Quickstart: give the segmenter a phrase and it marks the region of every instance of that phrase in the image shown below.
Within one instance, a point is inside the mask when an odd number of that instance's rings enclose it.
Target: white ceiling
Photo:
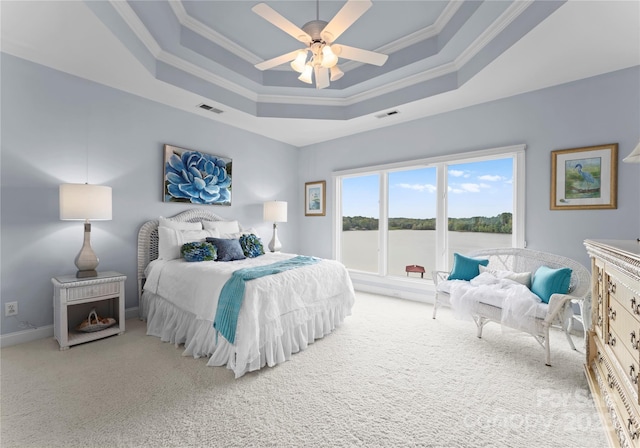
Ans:
[[[254,72],[252,64],[296,49],[299,43],[250,11],[257,1],[155,2],[5,1],[0,2],[2,51],[10,54],[299,147],[439,113],[630,67],[640,65],[640,3],[636,1],[568,1],[550,13],[532,14],[541,2],[485,2],[481,5],[460,1],[419,1],[405,2],[378,0],[338,41],[374,51],[386,48],[390,60],[381,69],[345,62],[345,83],[337,83],[328,89],[318,90],[300,85],[287,66],[263,73]],[[315,17],[315,3],[311,2],[311,17],[307,18],[309,2],[269,2],[270,6],[299,26]],[[206,45],[197,50],[206,53],[208,42],[220,52],[204,57],[185,45],[190,32],[194,42],[207,34]],[[432,71],[452,74],[457,85],[431,89],[442,78],[424,77]],[[289,118],[288,109],[299,116],[335,110],[342,119]],[[475,10],[450,33],[447,41],[436,31],[450,30],[465,7]],[[427,47],[427,42],[439,42],[436,54],[421,58],[413,54]],[[321,20],[324,7],[332,17],[343,2],[320,1]],[[225,111],[219,115],[196,108],[202,102]],[[375,116],[393,109],[400,113],[382,119]],[[207,81],[190,85],[179,78]],[[476,59],[468,56],[474,47],[478,50]],[[199,29],[202,34],[194,34],[190,29]],[[420,40],[432,34],[432,41]],[[412,37],[418,44],[411,47]]]

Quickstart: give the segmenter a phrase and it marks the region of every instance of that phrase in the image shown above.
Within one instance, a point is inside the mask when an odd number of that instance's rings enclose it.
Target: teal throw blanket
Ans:
[[[244,298],[245,282],[266,276],[280,273],[288,270],[310,265],[320,262],[319,258],[304,256],[295,256],[297,257],[267,265],[241,269],[234,271],[231,278],[226,282],[221,291],[213,326],[221,335],[231,343],[235,343],[235,338],[238,315]]]

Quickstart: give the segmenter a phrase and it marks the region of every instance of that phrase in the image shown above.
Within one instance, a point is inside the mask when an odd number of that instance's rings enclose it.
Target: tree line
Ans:
[[[493,217],[448,218],[448,231],[494,233],[503,233],[508,234],[512,233],[512,213],[505,212]],[[436,226],[436,222],[435,218],[418,219],[414,218],[389,218],[388,226],[390,230],[435,230]],[[343,217],[343,231],[360,230],[378,230],[378,218],[355,216]]]

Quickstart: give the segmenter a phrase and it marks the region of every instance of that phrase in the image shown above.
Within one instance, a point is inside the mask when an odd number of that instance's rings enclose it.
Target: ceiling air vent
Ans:
[[[391,111],[380,114],[374,116],[377,118],[383,118],[394,115],[398,114],[400,112],[397,110],[393,110]]]
[[[211,106],[203,103],[202,103],[198,105],[199,108],[218,114],[220,114],[224,112],[224,111]]]

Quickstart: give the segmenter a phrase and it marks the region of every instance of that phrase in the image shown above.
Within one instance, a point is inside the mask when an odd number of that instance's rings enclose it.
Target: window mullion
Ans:
[[[379,203],[380,207],[379,212],[380,219],[378,225],[379,232],[378,271],[379,275],[383,276],[387,276],[388,266],[387,260],[388,254],[388,175],[387,170],[380,173],[380,178]]]
[[[448,235],[447,198],[447,164],[441,163],[437,165],[437,196],[436,237],[436,264],[437,270],[446,270],[448,265],[447,254],[448,241],[447,240]]]

